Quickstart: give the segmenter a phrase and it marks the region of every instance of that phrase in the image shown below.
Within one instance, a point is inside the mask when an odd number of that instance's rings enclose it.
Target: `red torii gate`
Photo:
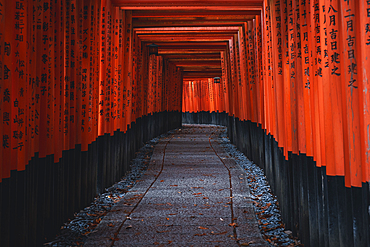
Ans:
[[[351,223],[355,229],[366,229],[369,220],[365,217],[368,204],[368,184],[370,177],[368,125],[370,127],[368,83],[370,32],[370,6],[367,1],[323,0],[268,1],[236,0],[197,1],[141,0],[70,0],[10,1],[0,0],[1,101],[0,106],[2,146],[0,153],[1,209],[0,223],[2,245],[9,245],[16,238],[20,246],[27,242],[36,243],[35,236],[44,236],[48,224],[57,223],[49,235],[76,210],[93,198],[94,194],[116,180],[126,171],[128,162],[143,140],[181,124],[181,111],[195,113],[200,111],[227,115],[231,138],[240,147],[247,145],[246,152],[269,171],[277,194],[292,193],[294,197],[305,198],[305,206],[316,204],[308,201],[313,190],[322,189],[327,195],[328,211],[340,214],[339,218],[326,218],[331,223],[348,223],[335,204],[346,198],[343,212],[360,221]],[[303,186],[305,192],[301,196],[293,187],[279,185],[277,171],[288,175],[294,185]],[[350,235],[357,247],[368,240],[360,230],[356,230]],[[148,54],[147,45],[154,42],[160,44],[158,57]],[[312,173],[319,171],[323,180],[301,176],[305,169]],[[348,233],[340,228],[328,234],[335,245],[340,233]],[[22,208],[14,223],[6,212],[14,212],[18,207]],[[148,136],[133,137],[134,132],[147,127]],[[282,148],[284,161],[266,162],[273,156],[279,157]],[[37,211],[49,210],[43,219],[36,220]],[[290,224],[304,221],[304,216],[294,216]],[[23,235],[17,239],[14,232],[18,224]],[[221,76],[221,84],[214,84],[210,78]],[[156,130],[145,125],[145,121],[161,127]],[[117,159],[111,160],[107,152],[114,154],[121,153]],[[248,144],[237,132],[255,141]],[[324,212],[322,204],[318,203],[316,213]],[[289,218],[289,210],[296,206],[286,207],[285,218]],[[26,216],[31,216],[29,224],[25,225]],[[126,167],[117,166],[124,161]],[[314,187],[304,187],[312,182]],[[49,208],[59,203],[61,207]],[[306,169],[302,164],[311,163]],[[88,189],[88,195],[80,197]]]

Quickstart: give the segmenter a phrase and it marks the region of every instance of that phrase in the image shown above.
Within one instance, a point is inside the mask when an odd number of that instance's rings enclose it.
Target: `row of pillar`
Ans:
[[[368,76],[370,49],[370,5],[369,1],[283,0],[270,1],[265,0],[261,16],[256,16],[253,21],[246,21],[240,28],[239,32],[229,42],[228,51],[222,55],[228,59],[222,61],[222,82],[226,86],[226,90],[216,89],[226,101],[221,104],[211,100],[214,96],[213,91],[207,88],[217,88],[212,80],[195,80],[184,83],[184,95],[183,118],[186,123],[202,123],[227,124],[230,139],[257,164],[264,168],[273,190],[279,198],[284,220],[289,228],[302,239],[306,246],[367,246],[369,242],[370,170],[368,151],[370,144],[368,136],[369,116]],[[198,95],[205,95],[209,100],[201,99]]]
[[[130,161],[144,142],[166,131],[181,126],[181,71],[161,57],[149,56],[147,49],[138,38],[132,27],[132,12],[115,7],[110,0],[40,0],[32,1],[20,0],[12,1],[0,0],[0,114],[1,118],[0,131],[1,142],[0,155],[0,246],[39,246],[56,235],[62,224],[93,200],[95,196],[128,172]]]

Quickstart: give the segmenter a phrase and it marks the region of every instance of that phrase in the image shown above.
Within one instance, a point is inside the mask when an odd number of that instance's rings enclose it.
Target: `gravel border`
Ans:
[[[248,184],[250,189],[251,197],[254,203],[253,204],[260,231],[265,240],[269,242],[270,246],[303,246],[298,239],[292,236],[292,232],[286,229],[281,217],[278,201],[276,196],[272,194],[271,189],[263,170],[251,161],[231,143],[227,135],[227,131],[226,128],[220,135],[218,141],[225,149],[228,154],[247,172]]]
[[[175,132],[175,129],[148,141],[136,154],[135,159],[130,162],[130,171],[121,180],[105,190],[105,192],[97,196],[91,205],[76,213],[74,218],[63,225],[60,232],[53,241],[43,244],[46,246],[83,246],[88,234],[94,230],[101,220],[113,206],[117,202],[134,186],[147,169],[155,146],[161,139]],[[273,194],[262,169],[251,161],[231,143],[227,136],[227,129],[225,128],[218,138],[219,143],[223,146],[229,155],[235,159],[236,163],[246,170],[248,179],[248,184],[250,188],[251,198],[254,202],[254,208],[261,233],[265,240],[269,242],[270,246],[303,246],[298,239],[293,237],[291,231],[286,230],[282,221],[277,198]],[[207,125],[213,126],[222,127],[217,125]]]

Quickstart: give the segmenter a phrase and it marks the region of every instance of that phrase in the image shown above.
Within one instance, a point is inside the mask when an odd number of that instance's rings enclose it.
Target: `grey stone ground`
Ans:
[[[115,205],[85,242],[85,246],[219,246],[268,246],[267,242],[263,240],[256,221],[248,186],[245,172],[224,150],[217,141],[217,137],[222,129],[221,127],[209,126],[185,127],[173,135],[163,139],[156,145],[148,169],[141,179],[125,197]]]

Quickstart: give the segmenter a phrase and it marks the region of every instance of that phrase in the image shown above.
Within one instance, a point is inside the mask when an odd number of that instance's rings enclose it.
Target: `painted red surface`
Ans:
[[[99,136],[119,130],[125,132],[130,124],[142,116],[162,111],[211,112],[226,112],[231,116],[257,123],[277,140],[287,158],[288,151],[313,157],[317,166],[326,166],[327,175],[345,176],[346,186],[359,186],[370,179],[370,144],[369,83],[368,78],[370,46],[370,5],[365,1],[324,0],[296,1],[286,5],[281,1],[258,0],[254,1],[182,1],[178,5],[169,0],[151,1],[116,0],[0,1],[0,76],[1,86],[0,115],[2,119],[0,134],[2,138],[0,178],[9,178],[11,170],[23,170],[35,153],[42,157],[53,154],[57,163],[63,152],[81,144],[83,152]],[[159,44],[159,56],[149,56],[147,46],[152,43]],[[221,83],[214,83],[213,77],[221,77]]]

